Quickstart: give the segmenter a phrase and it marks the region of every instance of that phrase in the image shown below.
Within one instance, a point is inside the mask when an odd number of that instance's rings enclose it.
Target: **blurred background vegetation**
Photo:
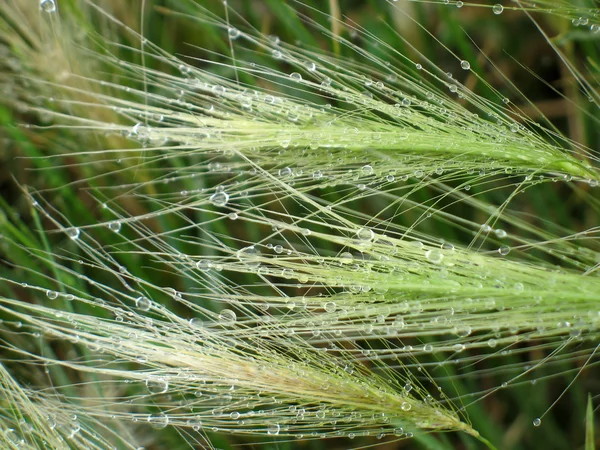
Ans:
[[[593,149],[599,149],[600,131],[596,124],[597,105],[589,101],[534,22],[513,3],[505,3],[503,13],[495,14],[490,4],[398,1],[394,2],[341,0],[296,2],[228,0],[230,25],[243,29],[250,27],[292,45],[338,55],[362,66],[370,62],[305,23],[304,17],[343,37],[373,55],[382,54],[383,43],[425,65],[429,61],[490,101],[501,102],[504,97],[534,120],[555,127],[572,140]],[[78,249],[65,235],[51,232],[54,225],[33,209],[24,193],[29,185],[44,194],[45,208],[74,211],[81,223],[106,222],[115,217],[88,194],[103,195],[104,190],[82,191],[81,186],[125,185],[131,180],[114,160],[82,163],[81,156],[51,160],[45,157],[90,148],[134,148],[133,143],[110,136],[77,134],[69,128],[39,129],[35,126],[49,124],[43,118],[18,104],[27,94],[28,82],[17,74],[29,72],[43,78],[60,77],[60,61],[51,54],[45,54],[44,39],[63,39],[36,25],[41,20],[36,2],[32,2],[24,36],[37,34],[40,40],[25,38],[20,47],[22,54],[8,56],[15,43],[4,42],[0,49],[0,149],[0,238],[0,276],[17,281],[52,288],[53,256],[32,259],[32,253],[45,254],[50,250],[65,257],[64,263],[80,274],[92,270],[78,260]],[[600,375],[594,360],[544,419],[543,427],[534,428],[530,421],[562,394],[590,353],[574,350],[523,381],[478,401],[466,410],[475,428],[502,449],[583,449],[587,394],[598,394]],[[195,66],[232,79],[236,76],[230,65],[216,62],[230,63],[230,43],[219,28],[200,25],[184,15],[197,11],[189,2],[146,0],[143,13],[141,1],[105,1],[97,3],[133,30],[142,31],[149,41]],[[546,183],[532,188],[511,203],[511,208],[533,225],[555,229],[584,230],[598,224],[597,212],[587,207],[589,187],[573,189],[562,183]],[[578,12],[597,10],[598,3],[558,2],[555,13],[530,11],[531,15],[565,56],[597,86],[600,33],[592,33],[579,20]],[[469,437],[454,433],[417,436],[404,442],[365,436],[349,439],[275,442],[207,433],[215,448],[316,449],[339,449],[375,446],[382,449],[477,449],[482,445]],[[481,396],[481,392],[501,384],[511,366],[518,371],[543,354],[543,348],[534,347],[498,361],[482,362],[473,376],[452,374],[453,369],[444,369],[452,380],[441,381],[459,392],[465,404]],[[78,1],[59,0],[60,14],[75,14],[83,31],[96,35],[97,50],[104,46],[101,36],[139,49],[139,41],[99,15],[90,13]],[[184,292],[193,287],[179,274],[145,272],[144,255],[126,255],[128,268],[136,267],[136,275]],[[420,230],[450,242],[469,244],[471,237],[452,225],[440,221],[421,225]],[[172,427],[155,432],[147,449],[185,448],[191,440]],[[7,367],[25,384],[39,387],[47,383],[45,374],[20,371],[18,356],[6,350]],[[292,69],[265,54],[236,48],[236,58],[288,72]],[[507,196],[500,183],[496,189],[475,185],[470,193],[486,203],[499,204]],[[44,351],[59,358],[85,357],[85,351],[62,344],[48,344]],[[384,197],[353,204],[364,215],[375,215],[387,205]],[[36,346],[6,324],[3,338],[26,348]],[[0,294],[25,300],[32,293],[16,285],[2,284]],[[66,386],[78,384],[77,374],[52,366],[53,376]],[[457,206],[454,212],[472,222],[483,223],[482,211]],[[177,217],[167,217],[151,224],[157,231],[173,229],[184,223]],[[130,198],[127,205],[128,213],[141,215],[150,210],[152,204]],[[212,232],[252,237],[253,230],[227,228],[219,221]],[[223,18],[226,12],[221,1],[198,1],[204,8]],[[86,314],[91,306],[62,300],[65,310]],[[116,47],[109,48],[120,57],[141,63],[139,54]],[[411,226],[421,213],[406,213],[396,218],[398,225]],[[414,194],[414,201],[425,202],[436,192],[425,188]],[[143,63],[157,70],[176,72],[159,61],[148,59]],[[473,71],[462,71],[453,53],[470,62]],[[111,66],[99,60],[97,68],[109,79]],[[63,283],[85,289],[79,278],[63,279]],[[182,308],[170,298],[162,299],[172,311]],[[322,194],[333,202],[338,198],[334,188]],[[256,83],[256,79],[239,72],[241,82]],[[118,242],[107,229],[102,242]],[[558,262],[550,254],[536,255],[550,263]],[[260,88],[272,88],[268,80],[259,80]],[[241,285],[248,281],[241,276],[230,281]],[[348,25],[333,24],[330,14]],[[185,161],[174,159],[168,163],[176,167]],[[41,93],[40,104],[52,102]],[[94,178],[99,171],[111,177]],[[443,371],[431,375],[444,379]],[[158,183],[154,187],[159,195],[162,188]],[[114,280],[96,280],[114,285]],[[295,96],[303,93],[287,90]]]

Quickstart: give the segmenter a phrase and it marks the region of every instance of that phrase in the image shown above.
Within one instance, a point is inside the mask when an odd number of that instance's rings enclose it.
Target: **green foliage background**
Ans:
[[[332,29],[330,13],[349,25],[334,31],[371,55],[387,57],[386,46],[415,60],[429,61],[487,100],[501,105],[504,97],[532,118],[558,131],[588,150],[593,164],[600,142],[598,100],[590,101],[530,17],[511,2],[500,15],[492,13],[491,4],[457,6],[452,2],[315,1],[289,4],[278,0],[253,1],[229,0],[228,19],[232,27],[255,30],[308,51],[331,53],[368,72],[371,61],[301,20],[304,15],[327,31]],[[52,35],[20,46],[10,41],[12,21],[4,13],[0,41],[10,57],[0,62],[2,145],[0,156],[0,275],[7,281],[0,283],[0,296],[43,305],[43,295],[21,284],[59,290],[62,285],[84,293],[88,287],[75,273],[84,274],[107,286],[119,287],[110,275],[95,272],[86,255],[48,217],[32,206],[28,192],[39,192],[44,211],[68,211],[71,226],[113,221],[112,209],[100,207],[114,193],[104,189],[109,184],[120,188],[114,192],[125,193],[128,183],[141,180],[122,168],[144,156],[141,152],[124,163],[98,154],[83,157],[78,152],[128,145],[131,150],[138,146],[103,134],[81,134],[71,128],[37,128],[55,120],[26,107],[29,77],[46,79],[58,73],[39,58],[51,40],[70,39],[60,20],[73,15],[82,31],[91,33],[97,51],[107,47],[118,57],[178,76],[176,68],[151,58],[142,61],[138,52],[103,43],[102,36],[139,49],[139,41],[105,18],[91,13],[77,2],[60,1],[59,11],[63,18],[39,16],[36,2],[31,2],[31,21],[54,20]],[[474,428],[501,449],[584,448],[587,396],[598,394],[597,358],[588,359],[598,340],[597,330],[533,373],[483,398],[486,390],[500,386],[551,351],[544,343],[524,342],[515,353],[485,360],[472,369],[435,366],[435,358],[422,357],[431,364],[430,373],[447,392],[455,392],[463,403],[482,398],[466,409]],[[104,2],[100,5],[134,30],[142,30],[149,41],[201,70],[264,89],[274,89],[308,101],[323,101],[314,92],[300,91],[285,81],[278,85],[231,66],[231,48],[223,29],[198,23],[190,17],[198,13],[193,3],[146,0],[143,14],[139,3]],[[531,187],[510,201],[510,217],[503,225],[509,234],[517,230],[516,222],[544,230],[548,237],[597,228],[599,201],[593,183],[542,183]],[[384,449],[478,449],[482,444],[464,433],[418,433],[413,439],[397,441],[392,437],[359,436],[354,439],[305,439],[289,441],[267,437],[236,436],[204,430],[215,448],[232,449],[242,445],[272,449],[340,449],[374,446]],[[587,73],[592,86],[597,89],[600,34],[573,23],[582,11],[598,19],[597,3],[537,2],[553,12],[533,10],[529,13],[574,66]],[[11,374],[25,386],[50,386],[41,368],[37,372],[21,362],[15,347],[62,360],[91,358],[88,349],[66,342],[37,340],[17,328],[9,312],[0,310],[2,343],[0,359]],[[451,218],[421,222],[414,231],[441,241],[494,254],[501,242],[493,237],[477,241],[469,228]],[[123,253],[119,261],[136,277],[189,293],[198,286],[175,270],[156,271],[148,262],[148,255]],[[173,188],[150,179],[154,172],[160,182],[172,170],[185,171],[188,164],[203,164],[201,160],[182,156],[152,163],[141,176],[156,198],[167,197]],[[497,176],[482,176],[466,194],[484,204],[501,205],[516,187]],[[526,251],[511,250],[508,259],[580,269],[576,257],[562,257],[560,244]],[[174,426],[152,432],[147,449],[176,449],[203,445]],[[235,58],[288,74],[295,69],[256,48],[242,48],[234,43]],[[66,396],[80,396],[81,373],[52,364],[45,369]],[[357,223],[386,210],[391,198],[379,195],[349,202]],[[208,231],[217,236],[237,236],[252,243],[265,226],[248,227],[235,222],[215,221]],[[448,205],[445,210],[469,224],[486,223],[485,209],[467,204]],[[105,226],[94,235],[104,248],[117,250],[138,236],[126,228],[118,238]],[[184,227],[190,218],[175,214],[157,218],[150,232],[159,234]],[[158,204],[142,196],[127,199],[123,213],[140,216],[155,210]],[[389,216],[396,230],[412,226],[424,216],[422,207]],[[103,316],[93,305],[61,299],[57,299],[65,313]],[[120,79],[114,66],[101,59],[96,66],[103,78],[140,88],[139,79]],[[428,205],[439,190],[433,183],[405,196],[418,205]],[[599,251],[597,230],[587,238],[572,239],[573,248],[584,244],[592,256]],[[334,185],[315,194],[334,204],[348,194]],[[161,296],[159,302],[176,314],[187,312],[173,297]],[[223,19],[225,12],[222,2],[200,1],[200,5]],[[240,286],[253,282],[253,277],[239,272],[228,277],[227,283]],[[569,385],[567,392],[544,418],[542,427],[533,427],[531,423],[561,395]],[[305,212],[290,201],[279,208],[293,216],[302,216]],[[33,99],[50,110],[53,102],[41,91]],[[332,242],[317,250],[322,255],[340,255]],[[178,180],[181,189],[195,189],[197,180]],[[194,254],[193,244],[180,243],[180,252]],[[469,60],[472,71],[460,70],[460,59]],[[205,308],[219,311],[214,302],[200,300]],[[407,64],[407,72],[419,79],[420,71]],[[193,218],[199,223],[211,217],[208,211]],[[448,186],[458,186],[463,180],[448,179]],[[219,177],[206,174],[208,187]],[[0,400],[4,419],[10,408]],[[282,290],[293,294],[295,287],[282,285]],[[57,261],[73,271],[57,270]],[[479,356],[473,349],[467,353],[475,361]],[[414,20],[397,11],[402,7]],[[326,229],[316,224],[313,232]],[[150,84],[148,91],[161,88]]]

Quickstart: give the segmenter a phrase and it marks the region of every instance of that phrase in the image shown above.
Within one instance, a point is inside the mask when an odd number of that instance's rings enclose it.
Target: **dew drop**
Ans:
[[[278,173],[280,177],[284,178],[289,177],[292,175],[292,169],[288,167],[284,167],[286,168],[279,169]]]
[[[336,303],[334,302],[326,302],[324,305],[325,312],[332,313],[336,311]]]
[[[294,72],[289,75],[291,79],[297,82],[298,82],[302,81],[302,77],[300,73],[296,72]]]
[[[462,69],[465,70],[469,70],[470,68],[471,67],[469,62],[465,60],[462,60],[460,64]]]
[[[169,422],[169,420],[168,416],[163,413],[159,413],[161,414],[154,415],[150,415],[147,420],[151,425],[153,428],[158,429],[162,429],[168,426]]]
[[[505,238],[507,235],[506,231],[502,229],[497,229],[494,231],[497,237],[503,239],[501,238]]]
[[[59,296],[58,292],[51,290],[47,290],[46,292],[46,296],[50,299],[55,299]]]
[[[40,10],[47,13],[51,13],[56,11],[56,4],[54,0],[41,0],[40,3]]]
[[[79,228],[71,228],[66,231],[68,237],[73,240],[77,240],[80,236],[80,232]]]
[[[539,418],[535,418],[533,421],[533,426],[538,427],[541,425],[541,419]]]
[[[458,353],[463,351],[466,348],[465,345],[458,343],[456,344],[454,344],[452,348],[454,351]]]
[[[112,231],[116,233],[119,233],[122,225],[120,221],[113,221],[108,224],[108,228]]]
[[[194,328],[195,329],[202,329],[204,325],[204,321],[203,323],[202,319],[198,318],[194,317],[196,318],[191,318],[189,321],[190,327]]]
[[[187,75],[191,73],[191,68],[188,66],[184,64],[180,64],[178,67],[179,71],[184,75]]]
[[[497,15],[501,15],[504,10],[504,7],[500,4],[495,4],[492,8],[493,13]]]
[[[364,176],[369,176],[373,174],[374,172],[373,167],[370,165],[364,165],[361,169],[361,174]]]
[[[472,330],[470,326],[466,325],[465,326],[455,327],[454,332],[457,336],[461,337],[465,337],[469,336],[472,332]]]
[[[147,379],[145,383],[147,388],[150,393],[155,394],[162,394],[168,392],[169,385],[168,381],[162,378],[155,377],[151,377]]]
[[[314,62],[308,61],[305,65],[307,69],[308,70],[312,72],[316,71],[316,64]]]
[[[135,304],[137,308],[143,311],[146,311],[150,310],[151,306],[151,302],[148,298],[144,296],[140,296],[135,300]]]
[[[194,431],[198,431],[201,429],[202,425],[202,423],[200,419],[198,418],[192,418],[187,422],[188,426],[190,426]]]
[[[509,247],[505,245],[498,248],[498,252],[499,254],[504,256],[508,254],[510,251],[510,247]]]
[[[411,404],[407,402],[403,402],[401,405],[401,409],[404,411],[410,411],[412,406],[411,405]]]
[[[229,200],[229,195],[226,193],[222,191],[214,193],[209,199],[212,204],[219,207],[225,206]]]
[[[492,229],[490,225],[486,224],[482,224],[480,227],[481,231],[484,233],[489,233]]]
[[[229,309],[224,309],[219,312],[218,318],[219,322],[223,325],[232,325],[236,322],[237,318],[236,314],[233,310]]]
[[[230,39],[234,40],[238,38],[241,34],[240,30],[236,29],[237,28],[230,27],[228,30],[228,35]]]
[[[260,258],[261,252],[253,246],[249,246],[241,249],[237,252],[237,258],[243,263],[250,268],[258,268],[260,265]]]
[[[196,262],[196,268],[201,271],[205,272],[210,270],[212,266],[212,265],[211,261],[204,259],[202,259]]]
[[[432,263],[436,264],[440,264],[442,261],[444,256],[441,250],[435,249],[431,249],[426,251],[425,255],[426,259]]]
[[[360,228],[356,233],[357,236],[359,240],[364,241],[371,241],[374,239],[375,235],[373,231],[369,228]]]
[[[270,424],[267,429],[267,433],[270,435],[278,435],[280,431],[280,425],[278,424]]]

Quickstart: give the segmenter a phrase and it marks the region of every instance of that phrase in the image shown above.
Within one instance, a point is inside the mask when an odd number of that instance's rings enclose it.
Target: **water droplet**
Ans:
[[[184,64],[180,64],[178,67],[179,71],[184,75],[187,75],[191,73],[191,68],[188,66]]]
[[[151,302],[148,298],[144,296],[140,296],[135,300],[135,304],[137,308],[143,311],[146,311],[150,310],[151,306]]]
[[[52,290],[48,290],[47,289],[46,294],[49,299],[55,299],[59,296],[58,292]]]
[[[236,314],[233,310],[229,309],[222,309],[218,315],[218,319],[221,324],[227,326],[232,325],[236,322],[237,318]]]
[[[455,327],[454,332],[457,336],[461,337],[465,337],[469,336],[472,332],[472,330],[470,326],[466,325],[465,326]]]
[[[458,8],[462,8],[464,4],[463,2],[459,0],[459,1],[456,2],[456,7]]]
[[[238,38],[241,34],[240,30],[236,29],[237,28],[230,27],[228,30],[228,35],[230,39],[234,40]]]
[[[501,4],[495,4],[492,9],[493,13],[497,15],[501,14],[503,12],[504,8]]]
[[[469,70],[470,68],[471,67],[469,62],[465,60],[462,60],[460,64],[462,69],[465,70]]]
[[[113,221],[108,224],[108,228],[112,231],[116,233],[119,233],[121,229],[122,225],[120,221]]]
[[[238,259],[247,266],[251,268],[257,268],[261,265],[260,258],[261,252],[253,246],[248,246],[238,251],[237,254]]]
[[[361,172],[362,176],[368,176],[372,175],[374,171],[372,166],[370,165],[365,165],[361,168]]]
[[[504,256],[508,254],[510,251],[510,247],[509,247],[505,245],[498,248],[498,252],[499,254]]]
[[[55,12],[56,10],[56,4],[54,0],[41,0],[40,3],[40,7],[41,11],[48,13]]]
[[[151,377],[147,379],[145,383],[147,388],[150,393],[155,394],[162,394],[168,392],[169,384],[167,380],[162,378],[156,377]]]
[[[481,231],[484,233],[489,233],[492,229],[490,225],[486,224],[482,224],[480,227]]]
[[[336,303],[334,302],[326,302],[324,305],[325,312],[332,313],[336,311]]]
[[[444,256],[441,250],[435,249],[431,249],[426,251],[425,256],[427,260],[435,264],[440,264],[442,261]]]
[[[278,172],[279,176],[283,178],[288,177],[292,175],[292,169],[288,167],[287,167],[280,169]]]
[[[280,431],[280,425],[278,424],[270,424],[267,429],[267,433],[270,435],[278,435]]]
[[[539,418],[535,418],[533,421],[533,426],[538,427],[541,425],[541,419]]]
[[[151,425],[153,428],[158,429],[162,429],[168,426],[169,422],[169,420],[168,416],[163,413],[159,413],[161,414],[154,415],[150,415],[147,420]]]
[[[404,411],[410,411],[412,407],[410,403],[406,402],[403,402],[401,405],[401,409]]]
[[[373,231],[369,228],[360,228],[356,233],[357,237],[362,241],[371,241],[374,239],[375,235]]]
[[[495,232],[496,236],[501,239],[506,237],[507,235],[506,231],[502,229],[496,229]]]
[[[202,329],[204,325],[204,322],[199,318],[191,318],[189,321],[190,326],[195,329]]]
[[[205,271],[204,272],[208,271],[212,268],[212,264],[210,260],[202,259],[196,262],[196,268],[201,271]]]
[[[289,75],[291,79],[297,82],[299,82],[303,79],[302,78],[301,74],[297,72],[294,72]]]
[[[199,418],[191,418],[193,419],[189,419],[187,423],[194,431],[198,431],[201,429],[202,425],[201,419]]]
[[[68,237],[73,240],[77,240],[80,236],[80,230],[77,228],[71,228],[66,231]]]
[[[223,191],[219,191],[210,196],[209,200],[212,203],[216,206],[221,207],[226,205],[229,200],[229,195]]]

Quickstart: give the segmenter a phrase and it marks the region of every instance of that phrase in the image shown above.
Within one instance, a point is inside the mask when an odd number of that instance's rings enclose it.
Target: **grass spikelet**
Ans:
[[[0,213],[2,265],[0,284],[2,424],[8,430],[0,442],[16,448],[26,421],[34,431],[22,439],[33,448],[107,448],[168,447],[231,448],[237,443],[296,442],[329,438],[352,439],[357,447],[413,437],[426,446],[431,432],[440,448],[455,448],[462,439],[477,439],[488,448],[518,448],[510,436],[503,439],[481,405],[520,405],[534,429],[552,418],[548,412],[596,366],[600,319],[598,311],[600,244],[598,237],[598,104],[593,47],[579,41],[578,33],[549,38],[566,17],[593,40],[598,15],[587,6],[544,2],[519,2],[503,7],[457,2],[453,11],[526,20],[563,65],[561,83],[542,82],[566,116],[544,117],[549,106],[518,91],[515,72],[504,76],[477,46],[476,28],[468,39],[448,6],[414,3],[414,10],[388,2],[377,10],[386,21],[379,31],[340,13],[331,1],[331,17],[311,4],[270,2],[269,18],[285,18],[286,27],[256,22],[242,4],[225,4],[217,13],[199,1],[125,11],[115,2],[8,2],[0,6],[0,41],[10,61],[1,67],[6,140],[21,158]],[[205,35],[202,45],[167,43],[152,30],[170,29],[175,22],[183,35],[199,28]],[[552,386],[566,376],[571,381],[552,397],[522,401],[524,387],[541,379]],[[412,19],[414,11],[442,13],[443,21]],[[269,27],[303,39],[294,45],[271,34]],[[393,29],[392,20],[407,23],[405,36]],[[589,56],[587,65],[574,58],[575,48]],[[459,431],[472,437],[443,437],[446,431]],[[549,442],[565,442],[564,436],[551,436]],[[43,380],[30,384],[43,367]]]

